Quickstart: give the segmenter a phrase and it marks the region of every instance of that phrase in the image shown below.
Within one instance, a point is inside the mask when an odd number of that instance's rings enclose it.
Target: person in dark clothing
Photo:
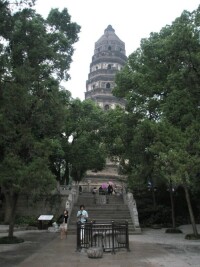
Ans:
[[[99,195],[102,195],[103,194],[103,190],[101,185],[99,188]]]
[[[64,210],[63,214],[59,217],[58,221],[60,224],[60,232],[61,236],[60,234],[61,239],[66,238],[67,232],[67,228],[68,216],[69,218],[68,213],[68,211],[66,210]]]
[[[97,191],[97,188],[95,186],[92,190],[92,194],[94,194],[95,195]]]
[[[79,189],[79,194],[82,194],[82,186],[80,184]]]
[[[112,185],[109,184],[108,189],[108,195],[112,195],[113,191],[113,189]]]

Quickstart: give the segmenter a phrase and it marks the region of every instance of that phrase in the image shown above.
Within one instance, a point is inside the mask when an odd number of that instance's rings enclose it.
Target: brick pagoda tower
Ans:
[[[95,44],[94,54],[90,66],[90,72],[88,76],[88,80],[86,82],[86,86],[85,99],[91,99],[97,103],[102,109],[107,110],[111,108],[115,108],[117,105],[123,107],[125,106],[125,100],[114,96],[113,97],[112,90],[115,86],[114,80],[116,72],[121,70],[121,69],[125,64],[127,60],[125,49],[125,43],[119,39],[111,25],[109,25],[105,30],[103,35],[100,38]]]

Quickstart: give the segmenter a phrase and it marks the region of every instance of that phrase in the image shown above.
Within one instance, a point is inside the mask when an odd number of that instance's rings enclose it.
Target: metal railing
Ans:
[[[102,223],[90,222],[86,223],[82,224],[83,223],[77,223],[77,251],[79,251],[84,248],[86,249],[90,247],[102,247],[104,252],[111,252],[115,254],[116,250],[123,249],[127,249],[127,251],[130,251],[129,246],[128,221],[122,222],[117,222],[113,221],[111,222]]]

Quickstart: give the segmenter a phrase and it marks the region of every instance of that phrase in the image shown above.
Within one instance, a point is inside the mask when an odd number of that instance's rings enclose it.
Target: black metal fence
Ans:
[[[110,222],[101,223],[93,222],[81,224],[82,223],[77,223],[77,251],[79,251],[83,248],[96,247],[102,247],[104,252],[110,252],[115,253],[117,250],[126,248],[128,252],[129,250],[130,252],[129,245],[129,244],[128,221],[123,222],[119,222],[111,221],[113,222],[108,223]]]

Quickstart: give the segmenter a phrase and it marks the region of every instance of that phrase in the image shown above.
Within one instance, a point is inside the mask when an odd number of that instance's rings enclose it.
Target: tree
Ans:
[[[136,127],[143,128],[148,120],[155,125],[160,125],[164,120],[174,133],[178,132],[179,139],[170,139],[168,149],[173,146],[173,173],[169,175],[169,170],[165,167],[166,176],[169,176],[175,180],[179,178],[185,190],[186,197],[191,220],[193,227],[194,235],[198,236],[195,226],[194,218],[190,203],[188,187],[192,185],[194,178],[199,172],[198,164],[199,152],[199,132],[200,126],[199,122],[200,114],[199,104],[200,94],[199,88],[200,78],[199,36],[200,16],[200,7],[192,13],[186,11],[170,25],[165,26],[159,33],[151,33],[150,37],[142,40],[140,48],[130,55],[127,63],[124,69],[116,75],[116,84],[115,95],[127,98],[127,111],[131,113],[138,114],[138,122]],[[162,145],[162,139],[158,139],[154,136],[148,146],[148,156],[155,152],[159,155],[159,150],[163,151],[157,145],[158,151],[150,149],[156,143]],[[157,159],[156,155],[151,157],[152,161],[151,167],[155,165]],[[140,157],[138,164],[144,166]],[[165,151],[168,161],[169,159],[168,152]],[[143,169],[148,170],[150,166],[147,166]],[[163,136],[168,137],[168,133]],[[132,150],[134,155],[136,150]],[[169,131],[166,127],[165,132]]]
[[[73,136],[73,140],[71,144],[67,143],[66,152],[69,151],[66,155],[66,162],[72,163],[72,176],[76,181],[80,181],[84,176],[87,170],[102,170],[105,165],[105,161],[106,155],[104,147],[100,133],[100,130],[103,124],[103,112],[101,108],[97,106],[93,101],[87,100],[82,102],[76,98],[71,104],[69,110],[69,119],[66,124],[65,131],[67,138],[71,135]]]
[[[123,161],[125,150],[126,134],[124,131],[124,126],[126,118],[126,114],[125,114],[124,110],[119,107],[114,108],[116,109],[111,109],[104,112],[104,123],[100,129],[100,133],[103,138],[106,149],[110,159],[111,157],[114,161],[117,156],[118,161]]]
[[[56,175],[58,183],[59,182],[69,183],[69,177],[72,176],[75,181],[81,181],[85,174],[87,170],[100,170],[104,167],[105,163],[106,154],[102,140],[100,132],[104,120],[103,116],[103,112],[93,101],[87,100],[82,102],[78,99],[70,99],[66,111],[63,131],[60,137],[59,146],[55,146],[55,152],[51,159],[51,168],[53,172]]]
[[[155,142],[151,145],[150,150],[155,153],[157,153],[155,160],[155,165],[159,173],[160,177],[166,184],[169,192],[170,198],[171,207],[172,223],[172,227],[175,231],[176,226],[175,213],[174,194],[175,188],[176,188],[182,185],[181,179],[176,176],[177,166],[176,164],[177,160],[175,157],[176,153],[174,152],[181,147],[183,141],[180,137],[180,131],[175,127],[164,121],[157,123],[156,135]]]
[[[0,99],[1,103],[0,110],[0,147],[1,151],[0,162],[0,184],[5,195],[7,208],[6,211],[5,221],[9,222],[9,237],[13,237],[13,230],[17,204],[17,199],[21,193],[35,194],[48,191],[54,187],[55,181],[55,177],[51,171],[49,165],[49,158],[54,151],[55,145],[59,143],[59,137],[64,128],[64,121],[69,94],[60,90],[59,83],[63,78],[68,79],[66,71],[69,67],[73,50],[72,44],[78,40],[77,34],[81,28],[75,23],[72,23],[66,8],[61,12],[54,10],[51,11],[47,19],[45,20],[31,8],[22,8],[13,13],[9,1],[0,1],[0,20],[4,21],[0,28],[1,39],[0,50],[1,48],[0,58],[1,62],[0,79]],[[25,3],[32,1],[21,1]]]

